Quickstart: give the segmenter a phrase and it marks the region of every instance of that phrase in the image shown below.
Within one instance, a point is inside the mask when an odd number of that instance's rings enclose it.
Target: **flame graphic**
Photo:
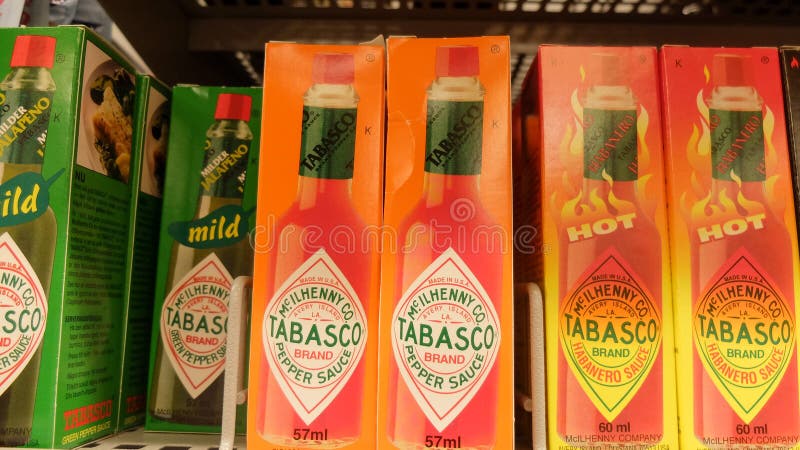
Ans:
[[[578,89],[574,89],[570,99],[573,115],[572,123],[567,123],[559,147],[558,155],[562,172],[561,183],[563,188],[555,190],[550,199],[550,206],[560,227],[568,227],[593,221],[615,215],[619,215],[635,212],[637,208],[636,203],[616,197],[612,189],[615,180],[604,170],[602,176],[610,189],[594,188],[585,193],[583,182],[583,155],[584,137],[583,108],[579,100]],[[652,175],[647,173],[651,163],[650,149],[647,143],[647,134],[649,130],[649,112],[640,105],[637,120],[638,152],[637,159],[640,176],[636,182],[636,201],[643,212],[649,215],[653,213],[657,207],[658,186],[652,182]],[[581,80],[585,80],[585,72],[581,66]]]
[[[733,187],[728,183],[726,188],[712,189],[711,132],[709,125],[709,107],[705,104],[702,88],[696,95],[696,105],[698,113],[685,149],[687,160],[692,171],[689,185],[681,195],[679,201],[679,209],[691,228],[721,223],[731,219],[765,212],[768,208],[780,217],[783,213],[785,201],[786,181],[777,175],[768,177],[765,184],[765,194],[768,204],[764,204],[749,198],[740,190],[742,183],[740,176],[732,171],[731,178],[734,182]],[[769,107],[765,107],[763,123],[765,150],[765,162],[767,173],[778,174],[777,167],[779,160],[773,142],[773,136],[775,129],[775,116]],[[711,76],[707,67],[703,68],[707,85]]]
[[[798,62],[798,60],[796,56],[793,56],[790,64],[791,68],[796,69],[800,68],[800,62]]]

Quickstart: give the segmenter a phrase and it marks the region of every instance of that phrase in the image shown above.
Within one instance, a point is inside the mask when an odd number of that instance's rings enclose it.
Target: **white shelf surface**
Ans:
[[[80,449],[105,450],[185,450],[217,450],[220,443],[220,434],[191,434],[144,432],[143,428],[137,428],[125,431],[80,447]],[[236,436],[235,445],[235,450],[245,450],[245,436]]]

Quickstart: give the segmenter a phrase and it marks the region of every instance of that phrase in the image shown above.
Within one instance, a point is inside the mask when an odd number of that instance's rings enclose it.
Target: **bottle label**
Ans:
[[[32,359],[40,345],[46,328],[47,312],[46,294],[34,270],[25,256],[7,232],[0,236],[0,331],[0,396],[8,389]]]
[[[635,109],[629,110],[612,110],[585,108],[583,112],[584,142],[584,178],[599,180],[608,179],[619,181],[632,181],[638,179],[637,113]]]
[[[477,175],[481,174],[482,152],[483,112],[483,101],[469,101],[465,102],[451,101],[427,100],[427,120],[426,129],[427,143],[426,148],[425,171],[429,173],[457,175]]]
[[[353,108],[340,109],[304,106],[303,111],[303,126],[299,172],[301,176],[330,179],[351,179],[353,175],[356,130],[357,109]]]
[[[192,398],[196,398],[206,390],[224,370],[226,347],[228,308],[232,277],[215,253],[211,253],[184,276],[168,294],[162,307],[160,323],[160,333],[164,349],[179,379]]]
[[[50,117],[53,92],[47,91],[15,89],[0,92],[0,162],[9,162],[21,164],[42,164]]]
[[[60,169],[48,179],[44,179],[39,172],[23,172],[0,184],[0,223],[0,227],[8,227],[22,224],[35,220],[47,211],[50,203],[49,187],[64,173],[66,169]]]
[[[695,347],[706,371],[730,406],[745,423],[749,423],[767,402],[781,381],[793,356],[795,345],[795,327],[792,310],[774,284],[745,249],[741,249],[722,265],[698,300],[695,307],[693,325]]]
[[[442,431],[457,417],[479,390],[496,362],[501,336],[498,315],[491,300],[477,278],[456,252],[451,247],[443,253],[414,280],[398,302],[393,315],[391,335],[394,357],[403,380],[421,409],[436,429]],[[492,405],[477,405],[488,408]]]
[[[228,136],[207,138],[205,142],[205,152],[204,165],[201,169],[201,185],[203,194],[216,197],[229,198],[243,198],[248,158],[251,141]]]
[[[709,123],[711,130],[711,146],[712,176],[716,179],[728,181],[766,181],[766,174],[765,155],[763,129],[763,119],[761,111],[734,111],[714,109],[709,110]]]
[[[613,247],[599,258],[581,276],[577,285],[561,303],[559,329],[562,350],[569,366],[582,388],[601,414],[609,421],[613,421],[637,393],[649,374],[659,354],[662,337],[662,321],[658,307],[654,304],[653,297],[637,275]]]
[[[288,400],[300,418],[309,426],[338,395],[351,377],[362,359],[367,339],[367,324],[365,311],[356,293],[345,276],[324,249],[320,249],[295,270],[281,286],[270,300],[263,319],[262,338],[269,367]]]
[[[225,247],[233,245],[248,236],[249,228],[249,218],[255,211],[254,207],[246,211],[239,205],[225,205],[200,218],[189,221],[178,221],[168,224],[168,232],[173,239],[181,244],[192,248],[203,249]]]

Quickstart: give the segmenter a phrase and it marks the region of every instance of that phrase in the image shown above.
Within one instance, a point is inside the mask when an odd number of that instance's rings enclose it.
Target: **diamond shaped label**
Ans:
[[[597,409],[609,422],[613,421],[637,393],[650,372],[661,348],[662,332],[662,321],[659,309],[650,293],[637,275],[616,250],[612,248],[603,254],[583,273],[574,289],[561,301],[559,331],[562,351],[571,370],[586,394],[590,398]]]
[[[368,334],[365,310],[355,291],[346,277],[324,249],[320,249],[296,269],[280,287],[269,301],[263,319],[262,340],[269,367],[287,399],[301,419],[309,425],[330,405],[353,375],[363,356]]]
[[[746,250],[741,249],[722,265],[700,297],[695,307],[693,328],[695,347],[707,373],[729,405],[745,423],[750,423],[768,401],[785,374],[794,351],[795,343],[795,325],[792,312],[781,292]]]
[[[501,337],[498,315],[491,299],[475,275],[453,249],[449,248],[424,270],[411,284],[397,303],[391,323],[391,335],[394,357],[402,377],[420,408],[437,430],[442,431],[458,416],[480,389],[496,361]]]
[[[10,387],[31,360],[42,342],[47,318],[47,299],[41,283],[32,267],[9,233],[3,233],[0,237],[0,316],[2,323],[0,338],[0,396]]]
[[[228,306],[232,277],[215,253],[211,253],[189,271],[175,286],[170,292],[163,303],[160,324],[160,334],[165,351],[179,379],[192,398],[196,398],[206,390],[224,370],[226,349]]]

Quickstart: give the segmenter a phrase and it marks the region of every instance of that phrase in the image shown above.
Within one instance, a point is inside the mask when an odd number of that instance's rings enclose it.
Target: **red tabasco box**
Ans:
[[[540,117],[542,128],[541,181],[541,223],[544,235],[544,278],[547,360],[549,441],[552,449],[605,445],[678,449],[669,260],[668,252],[656,49],[648,47],[619,48],[543,46],[538,55]]]
[[[775,48],[710,48],[664,47],[661,54],[664,102],[672,252],[678,356],[679,400],[683,449],[774,445],[783,448],[795,448],[800,440],[800,413],[796,348],[796,315],[798,288],[797,244],[778,53]]]
[[[473,449],[511,449],[513,440],[513,300],[511,234],[512,226],[509,46],[508,36],[448,39],[389,38],[388,51],[388,132],[387,136],[384,245],[381,268],[381,324],[378,402],[378,449],[468,448]]]
[[[318,448],[374,449],[377,371],[380,243],[382,210],[385,53],[382,45],[307,45],[269,42],[266,49],[262,154],[259,176],[267,182],[259,184],[255,239],[255,273],[253,295],[248,414],[248,449],[271,450]]]

